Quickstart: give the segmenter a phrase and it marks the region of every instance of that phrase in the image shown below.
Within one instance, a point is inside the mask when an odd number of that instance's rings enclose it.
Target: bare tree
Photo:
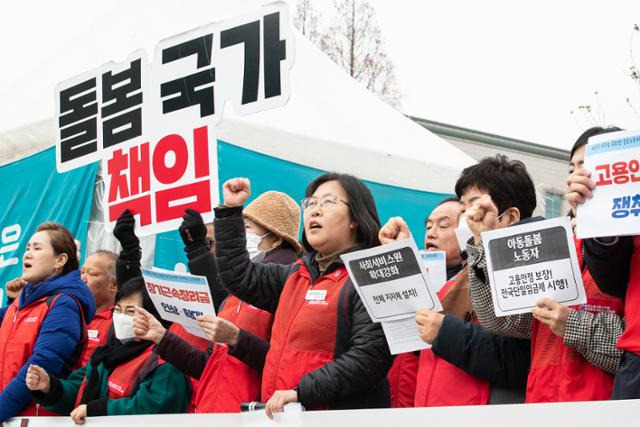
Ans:
[[[631,62],[631,66],[629,68],[629,76],[634,82],[639,92],[640,92],[640,72],[636,63],[634,55],[634,43],[635,39],[640,31],[640,27],[638,24],[634,24],[630,39],[629,46],[629,53]],[[629,97],[627,97],[626,102],[629,107],[640,120],[640,114],[634,105]]]
[[[298,0],[295,25],[304,33],[312,28],[316,31],[316,37],[309,37],[317,46],[352,77],[366,86],[370,90],[395,108],[399,108],[401,95],[398,86],[394,65],[386,52],[381,32],[376,19],[373,7],[365,0],[334,0],[335,19],[325,31],[319,31],[317,23],[317,18],[311,5],[311,0]]]
[[[317,44],[320,38],[320,34],[318,26],[319,22],[319,13],[312,7],[312,0],[298,0],[296,6],[296,14],[294,18],[294,26],[311,41]]]

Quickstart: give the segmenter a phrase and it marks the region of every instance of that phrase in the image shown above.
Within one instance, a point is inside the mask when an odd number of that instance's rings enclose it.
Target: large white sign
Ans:
[[[584,167],[591,172],[593,181],[597,183],[593,193],[593,197],[577,208],[577,237],[582,238],[640,234],[640,130],[604,134],[590,138],[585,153]]]
[[[541,221],[494,230],[482,233],[482,238],[485,252],[493,302],[497,317],[530,312],[540,298],[544,296],[555,299],[560,304],[569,306],[586,303],[586,297],[569,220],[566,216],[545,221]]]
[[[203,315],[215,316],[215,311],[207,280],[205,276],[196,276],[186,273],[171,272],[164,270],[160,271],[141,268],[147,291],[158,312],[163,319],[172,322],[178,322],[191,334],[206,338],[204,333],[197,323],[196,318]]]
[[[620,400],[616,401],[604,401],[527,404],[454,406],[444,407],[314,411],[276,413],[273,420],[268,419],[263,411],[248,417],[236,413],[204,414],[169,414],[87,417],[88,425],[94,427],[138,427],[142,426],[171,427],[188,423],[190,427],[247,427],[251,426],[316,427],[320,426],[349,427],[360,425],[387,427],[422,425],[427,418],[432,425],[445,425],[449,427],[469,427],[469,420],[473,420],[473,425],[499,427],[540,427],[540,420],[550,420],[563,425],[578,425],[582,427],[637,427],[638,423],[637,415],[640,410],[640,400]],[[7,423],[8,427],[76,427],[69,416],[58,417],[14,417]]]
[[[288,6],[283,2],[276,2],[264,6],[252,15],[204,26],[158,42],[152,63],[144,51],[133,52],[124,62],[107,64],[60,83],[55,89],[56,133],[56,165],[59,173],[101,160],[105,184],[103,204],[107,225],[111,226],[126,208],[133,212],[139,227],[138,234],[145,235],[176,229],[186,208],[194,209],[204,214],[205,222],[212,219],[212,209],[218,202],[217,150],[215,128],[222,116],[225,102],[230,102],[237,114],[248,114],[283,106],[289,99],[289,71],[293,63],[293,38],[289,29]]]

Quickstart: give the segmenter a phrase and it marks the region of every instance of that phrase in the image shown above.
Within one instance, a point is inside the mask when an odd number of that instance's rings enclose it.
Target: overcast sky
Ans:
[[[627,128],[640,128],[640,120],[624,102],[628,96],[640,112],[640,90],[626,74],[631,61],[629,47],[633,24],[640,23],[640,0],[541,0],[531,1],[463,0],[449,1],[372,0],[390,54],[396,65],[402,93],[402,110],[408,114],[547,145],[569,148],[580,132],[593,124],[614,124]],[[154,44],[161,39],[221,18],[220,10],[231,6],[240,9],[256,0],[206,1],[199,0],[131,2],[112,0],[93,2],[65,0],[61,2],[12,2],[0,19],[3,59],[0,69],[0,131],[53,115],[53,88],[57,82],[109,60],[119,61],[136,48],[145,48],[152,56]],[[593,106],[591,119],[576,107],[586,104]],[[640,33],[635,34],[636,56],[640,62]],[[329,8],[329,0],[314,0],[323,9]],[[92,50],[78,48],[83,44],[95,46]]]
[[[556,147],[569,148],[581,131],[594,124],[640,128],[640,120],[626,104],[625,98],[629,97],[640,112],[640,90],[625,73],[631,63],[629,48],[634,23],[640,24],[640,1],[636,0],[546,0],[528,1],[466,0],[446,1],[372,0],[390,55],[397,66],[403,97],[403,112],[421,117]],[[636,32],[634,41],[636,61],[640,67],[640,33]],[[593,119],[589,119],[577,106],[592,104]],[[575,110],[578,121],[569,113]]]

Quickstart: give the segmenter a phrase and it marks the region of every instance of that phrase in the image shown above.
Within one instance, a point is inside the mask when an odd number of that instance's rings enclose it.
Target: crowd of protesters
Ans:
[[[122,249],[118,254],[103,250],[90,254],[81,268],[72,234],[62,225],[48,222],[39,226],[27,244],[23,260],[23,275],[5,285],[10,301],[0,312],[0,422],[15,416],[68,415],[79,425],[91,416],[195,412],[200,413],[239,412],[242,402],[263,402],[268,417],[297,401],[307,410],[500,404],[507,403],[580,401],[640,398],[640,236],[610,236],[574,241],[588,303],[570,308],[544,296],[529,313],[496,317],[481,233],[545,219],[532,216],[537,204],[534,185],[523,163],[497,154],[465,169],[451,189],[456,197],[445,198],[425,218],[424,250],[445,251],[447,281],[438,293],[443,311],[418,310],[415,317],[421,339],[431,345],[429,349],[392,356],[380,324],[371,320],[339,256],[412,237],[402,217],[394,217],[382,226],[371,191],[361,180],[348,174],[327,173],[309,182],[301,205],[277,191],[266,192],[244,207],[252,192],[249,180],[240,177],[226,181],[213,224],[205,224],[199,213],[187,209],[179,229],[191,274],[207,277],[216,315],[196,318],[207,340],[189,333],[182,326],[162,321],[146,291],[140,268],[142,255],[133,215],[127,210],[119,217],[113,232]],[[596,127],[583,132],[572,149],[566,195],[574,222],[577,206],[592,196],[596,184],[583,166],[585,147],[590,137],[620,129]],[[454,231],[463,223],[473,235],[465,244],[459,244]],[[398,213],[421,206],[397,206]],[[322,296],[321,301],[309,297],[311,292]]]

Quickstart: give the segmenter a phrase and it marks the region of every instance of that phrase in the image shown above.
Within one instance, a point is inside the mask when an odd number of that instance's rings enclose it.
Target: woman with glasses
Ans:
[[[386,378],[392,359],[380,325],[372,323],[348,276],[340,257],[345,252],[379,246],[378,234],[380,223],[371,192],[362,181],[350,175],[331,173],[318,177],[307,186],[305,198],[302,202],[304,229],[302,239],[307,255],[297,262],[287,266],[252,262],[244,245],[245,235],[242,206],[251,194],[248,179],[238,178],[227,181],[223,187],[224,205],[216,209],[215,231],[216,237],[216,259],[222,284],[241,300],[274,314],[270,343],[263,368],[261,400],[266,403],[267,416],[282,411],[285,404],[298,401],[307,409],[339,409],[389,407],[389,390]]]
[[[86,365],[72,372],[67,379],[61,379],[36,365],[30,365],[26,377],[26,384],[35,400],[48,410],[60,414],[71,414],[72,420],[77,424],[83,424],[87,416],[124,415],[168,413],[183,413],[188,406],[190,390],[185,376],[176,368],[160,359],[153,351],[153,342],[134,338],[133,327],[133,317],[136,308],[142,307],[149,312],[158,315],[145,289],[144,280],[140,277],[135,277],[118,286],[115,305],[113,309],[113,324],[106,345],[98,348]]]
[[[258,309],[230,294],[219,283],[215,258],[207,247],[205,226],[199,213],[187,209],[180,230],[189,262],[189,269],[193,274],[207,276],[211,288],[213,301],[218,316],[201,316],[197,320],[210,341],[221,345],[215,345],[207,352],[190,345],[170,330],[165,330],[156,319],[141,309],[135,319],[135,331],[138,336],[158,343],[155,352],[194,379],[199,380],[196,393],[192,402],[194,413],[240,412],[241,402],[259,400],[261,372],[267,350],[273,317],[271,313]],[[246,251],[253,253],[252,261],[258,263],[271,263],[288,265],[296,261],[297,255],[301,248],[297,240],[300,222],[300,209],[292,198],[282,192],[270,191],[262,194],[249,204],[243,213],[246,233]]]

